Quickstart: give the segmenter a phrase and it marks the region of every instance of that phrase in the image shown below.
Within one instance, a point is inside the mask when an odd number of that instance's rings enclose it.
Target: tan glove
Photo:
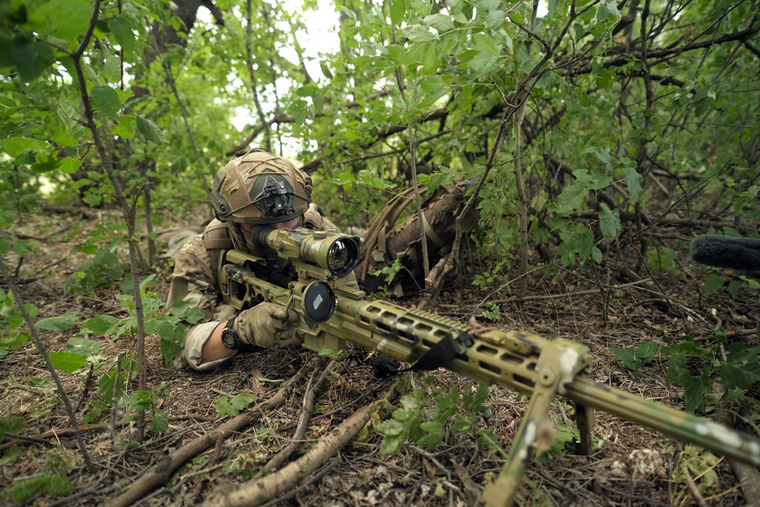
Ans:
[[[285,307],[272,303],[265,302],[242,312],[237,319],[237,327],[240,340],[244,343],[266,348],[277,346],[283,347],[292,344],[298,322],[298,316],[295,311],[288,309],[286,314]]]

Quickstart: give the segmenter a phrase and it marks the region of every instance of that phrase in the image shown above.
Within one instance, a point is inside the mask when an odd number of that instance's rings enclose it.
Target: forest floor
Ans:
[[[52,381],[32,341],[0,358],[0,418],[15,414],[25,419],[24,441],[6,436],[0,444],[0,491],[50,470],[66,474],[74,490],[55,497],[43,492],[31,498],[31,505],[102,505],[113,499],[160,460],[192,440],[209,434],[222,424],[215,405],[220,397],[248,393],[263,402],[291,376],[301,374],[280,406],[264,413],[252,424],[219,440],[175,471],[167,481],[135,503],[144,506],[201,504],[221,488],[245,482],[275,453],[290,442],[310,379],[324,369],[325,360],[308,351],[278,349],[242,355],[211,372],[179,371],[163,364],[156,334],[147,337],[148,386],[167,385],[160,407],[170,418],[164,433],[148,433],[142,446],[127,449],[135,430],[135,422],[119,425],[114,436],[107,431],[109,413],[82,427],[85,444],[95,464],[95,474],[86,468]],[[689,265],[684,251],[677,256],[685,269],[655,275],[652,283],[622,286],[601,297],[597,277],[610,285],[624,285],[600,269],[559,269],[551,286],[532,275],[527,300],[519,302],[492,288],[483,291],[470,284],[476,262],[467,263],[459,282],[443,292],[434,311],[453,319],[533,332],[546,338],[564,337],[588,346],[596,361],[589,374],[595,380],[679,409],[684,407],[683,390],[666,386],[666,362],[657,355],[638,378],[611,352],[610,347],[636,347],[647,340],[662,346],[678,343],[686,334],[708,345],[712,331],[718,327],[734,339],[757,346],[760,292],[741,286],[735,300],[724,290],[705,298],[701,289],[704,277]],[[549,455],[529,466],[517,498],[517,505],[691,505],[697,502],[682,470],[688,469],[701,498],[709,505],[745,505],[735,477],[727,461],[616,417],[596,411],[593,456],[582,455],[568,439],[574,428],[571,403],[557,398],[550,413],[557,431]],[[483,484],[497,476],[505,457],[478,445],[475,430],[460,434],[448,426],[442,445],[430,450],[408,443],[397,454],[383,455],[380,450],[381,435],[372,427],[340,450],[337,459],[329,460],[317,479],[290,489],[280,505],[369,506],[475,505]],[[88,256],[75,250],[98,225],[107,226],[108,214],[90,212],[89,221],[79,215],[24,216],[23,225],[12,233],[28,236],[29,251],[17,275],[22,297],[39,308],[39,318],[77,312],[83,321],[98,315],[126,316],[115,286],[83,292],[68,292],[64,282]],[[392,380],[374,378],[367,351],[352,346],[349,357],[328,375],[316,395],[315,406],[303,443],[289,460],[296,460],[312,442],[328,434],[360,408],[382,395]],[[503,449],[509,449],[527,406],[526,397],[494,385],[486,401],[493,415],[478,417],[477,426],[495,432]],[[80,420],[101,396],[85,368],[72,374],[59,372]],[[88,335],[102,343],[101,355],[112,360],[120,353],[136,350],[132,337],[116,339]],[[64,351],[68,340],[82,330],[78,325],[66,332],[41,331],[49,351]],[[434,372],[433,389],[464,388],[467,379],[442,369]],[[163,259],[158,292],[166,294],[169,264]],[[127,394],[136,389],[137,379],[129,379]],[[678,247],[687,250],[689,237],[684,236]],[[397,302],[408,307],[417,302],[408,298]],[[416,385],[422,386],[424,375],[416,374]],[[0,495],[0,503],[14,504],[8,497]],[[18,445],[15,458],[6,453]],[[500,300],[496,307],[481,304]],[[13,269],[19,261],[6,260]]]

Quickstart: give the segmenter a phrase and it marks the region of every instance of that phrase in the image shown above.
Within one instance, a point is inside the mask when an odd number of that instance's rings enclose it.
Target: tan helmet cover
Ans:
[[[265,224],[286,221],[304,214],[309,207],[312,187],[310,177],[304,172],[298,169],[290,162],[264,150],[254,149],[234,159],[217,172],[213,182],[211,201],[219,220],[243,223]]]

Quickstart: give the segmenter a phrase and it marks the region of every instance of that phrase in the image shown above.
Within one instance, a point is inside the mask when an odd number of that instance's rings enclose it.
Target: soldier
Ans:
[[[320,208],[311,201],[311,181],[309,176],[287,161],[263,150],[255,149],[235,158],[218,172],[214,180],[211,199],[217,218],[208,225],[203,233],[190,240],[181,250],[174,269],[167,305],[171,306],[178,298],[205,311],[206,321],[189,328],[184,339],[181,352],[174,362],[175,367],[187,367],[201,371],[213,368],[229,359],[243,346],[273,347],[293,345],[300,346],[300,339],[295,332],[299,316],[293,311],[273,303],[261,303],[238,314],[234,308],[222,303],[217,283],[219,262],[227,250],[234,248],[267,259],[267,265],[252,268],[258,277],[285,287],[297,276],[291,263],[270,252],[262,252],[253,245],[251,233],[256,225],[269,224],[276,229],[303,227],[319,230],[338,228],[323,216]]]

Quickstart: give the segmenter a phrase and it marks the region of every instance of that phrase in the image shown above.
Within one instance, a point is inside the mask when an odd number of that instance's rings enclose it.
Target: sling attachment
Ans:
[[[444,366],[456,356],[464,353],[473,343],[472,337],[467,332],[452,328],[445,336],[425,353],[415,364],[408,368],[398,369],[397,363],[384,355],[379,356],[375,363],[374,368],[376,376],[381,377],[411,371],[430,371]]]
[[[436,245],[441,251],[447,246],[443,241],[437,234],[433,228],[428,221],[424,213],[420,214],[422,224],[426,237],[436,244]]]

